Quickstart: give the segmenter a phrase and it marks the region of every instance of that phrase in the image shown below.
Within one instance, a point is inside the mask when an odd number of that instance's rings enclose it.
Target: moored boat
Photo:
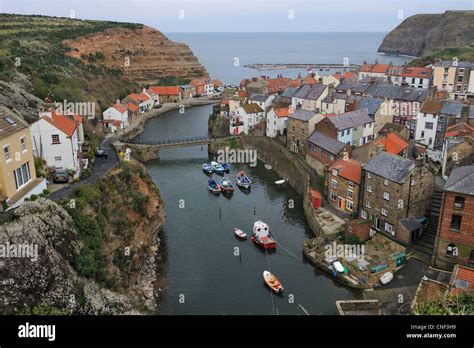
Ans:
[[[236,236],[236,237],[242,240],[248,239],[247,238],[247,234],[241,230],[237,228],[236,227],[234,232]]]
[[[255,221],[253,228],[252,236],[251,238],[254,243],[266,249],[276,249],[277,244],[273,236],[269,230],[269,228],[267,224],[261,221]]]
[[[234,190],[233,184],[226,178],[222,178],[220,183],[220,187],[222,191],[222,192],[229,193],[233,192]]]
[[[279,280],[270,272],[265,270],[263,273],[263,277],[265,282],[270,288],[273,291],[278,294],[279,294],[283,292],[284,288]]]
[[[224,162],[220,163],[219,163],[223,168],[225,172],[229,172],[230,170],[230,165],[228,163]]]
[[[268,164],[265,164],[264,167],[265,169],[270,170],[272,169],[272,166]]]
[[[221,164],[217,163],[219,162],[212,161],[210,164],[214,172],[218,174],[224,174],[224,169]]]
[[[209,179],[208,182],[208,190],[213,193],[217,194],[221,192],[221,189],[219,185],[215,180],[211,179]]]
[[[238,186],[246,189],[250,187],[251,185],[251,180],[246,176],[244,171],[240,171],[239,175],[237,176],[236,185]]]
[[[203,172],[209,174],[213,173],[213,170],[211,165],[207,163],[204,163],[202,166]]]
[[[338,272],[341,273],[345,272],[344,271],[344,267],[341,262],[337,261],[336,260],[333,264],[334,269]]]
[[[391,272],[386,272],[380,277],[380,281],[383,285],[387,284],[393,280],[393,273]]]
[[[279,180],[275,181],[275,184],[280,186],[281,185],[285,184],[286,181],[282,179],[283,180]]]

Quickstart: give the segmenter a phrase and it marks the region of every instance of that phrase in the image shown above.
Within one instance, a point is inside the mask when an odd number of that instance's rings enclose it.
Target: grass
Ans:
[[[451,60],[456,57],[461,61],[463,60],[470,61],[474,61],[474,47],[467,46],[462,48],[457,48],[447,49],[440,51],[438,51],[428,56],[420,58],[415,59],[408,64],[409,66],[416,67],[421,67],[426,66],[435,62],[437,58],[444,60]]]

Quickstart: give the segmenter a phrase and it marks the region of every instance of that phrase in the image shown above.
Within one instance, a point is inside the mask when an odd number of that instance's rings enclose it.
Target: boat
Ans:
[[[224,162],[220,163],[219,163],[223,168],[225,172],[229,172],[230,170],[230,165],[228,163]]]
[[[203,172],[209,174],[213,173],[213,170],[211,165],[207,163],[204,163],[202,166]]]
[[[250,187],[251,185],[251,180],[246,176],[244,171],[240,171],[239,175],[237,177],[236,185],[238,186],[246,189]]]
[[[273,236],[269,230],[269,228],[267,224],[261,221],[257,221],[254,223],[252,236],[251,238],[254,243],[266,249],[276,249],[277,244]]]
[[[272,169],[272,166],[268,164],[265,164],[264,167],[265,169],[270,170]]]
[[[229,193],[233,192],[234,190],[233,183],[232,185],[231,181],[226,178],[222,178],[220,183],[220,187],[222,191],[222,192]]]
[[[214,172],[216,172],[218,174],[224,174],[224,170],[225,171],[221,164],[217,163],[219,162],[212,161],[210,164]]]
[[[208,182],[208,190],[213,193],[217,194],[221,192],[221,188],[214,179],[209,179]]]
[[[236,227],[234,232],[236,236],[236,237],[242,240],[248,239],[247,238],[247,234],[241,230],[237,228]]]
[[[383,285],[387,284],[393,280],[393,276],[394,277],[392,272],[386,272],[380,277],[380,281]]]
[[[342,262],[337,261],[336,260],[333,264],[334,269],[338,272],[341,273],[345,272],[344,271],[344,266],[340,263]]]
[[[270,272],[265,270],[263,273],[263,277],[265,282],[270,288],[275,293],[279,294],[283,292],[284,288],[279,280]]]
[[[285,184],[286,181],[282,179],[283,180],[279,180],[275,181],[276,186],[277,185],[281,185]]]

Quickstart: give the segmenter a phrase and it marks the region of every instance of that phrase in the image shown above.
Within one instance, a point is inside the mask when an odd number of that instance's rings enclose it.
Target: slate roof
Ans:
[[[440,112],[442,114],[461,116],[462,110],[464,104],[463,103],[455,102],[446,102]]]
[[[317,83],[312,85],[311,84],[311,88],[309,92],[304,99],[312,100],[316,100],[320,98],[320,97],[324,92],[327,88],[327,86],[321,83]]]
[[[474,195],[474,164],[469,166],[455,167],[452,171],[445,184],[444,189],[446,191],[460,193],[468,195]]]
[[[368,110],[369,115],[374,115],[378,110],[384,101],[384,100],[380,98],[364,97],[362,98],[361,98],[357,106],[356,105],[356,110],[360,109],[367,108]]]
[[[334,88],[339,91],[346,91],[349,89],[354,92],[359,93],[365,93],[370,86],[368,83],[362,83],[356,80],[344,80],[343,82],[338,85],[338,86]]]
[[[21,119],[11,112],[7,112],[6,110],[0,109],[0,139],[5,138],[23,129],[28,127],[27,123]]]
[[[402,219],[399,222],[403,225],[404,225],[407,230],[410,231],[414,231],[418,229],[422,228],[422,227],[421,223],[415,218],[413,217],[410,217]]]
[[[297,88],[291,87],[289,87],[280,95],[281,97],[292,98],[297,90]]]
[[[415,162],[395,155],[389,154],[385,152],[382,152],[377,155],[363,167],[366,171],[400,184],[406,181],[406,180],[412,171],[415,167]]]
[[[400,86],[396,86],[387,84],[376,84],[370,86],[367,91],[367,94],[374,97],[379,98],[396,99],[398,94],[400,90]]]
[[[289,117],[290,118],[298,119],[302,121],[308,121],[313,118],[316,114],[314,111],[309,111],[300,109],[296,109]]]
[[[249,96],[248,99],[253,101],[264,102],[268,99],[268,95],[264,94],[256,93],[254,93]]]
[[[329,119],[335,126],[338,130],[342,130],[355,127],[369,123],[374,122],[372,118],[369,116],[367,108],[357,110],[348,112],[328,117]]]
[[[334,155],[336,155],[344,148],[345,144],[341,142],[327,136],[319,132],[315,131],[308,139],[308,143],[309,142],[325,150]]]
[[[372,85],[367,89],[366,94],[374,97],[381,98],[393,99],[407,101],[413,101],[422,102],[426,100],[430,94],[430,89],[426,88],[421,88],[398,86],[382,83]]]

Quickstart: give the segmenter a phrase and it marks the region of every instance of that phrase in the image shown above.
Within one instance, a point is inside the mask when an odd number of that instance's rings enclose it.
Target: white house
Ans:
[[[288,117],[290,113],[291,108],[271,108],[267,114],[266,136],[271,137],[275,137],[278,135],[283,135],[286,129],[287,129]]]
[[[248,134],[249,130],[253,128],[257,124],[264,120],[264,110],[260,106],[255,103],[245,104],[237,109],[235,113],[231,118],[230,123],[230,134],[237,135],[243,133]]]
[[[129,110],[124,106],[117,102],[112,106],[106,109],[103,113],[103,123],[105,127],[110,129],[112,132],[116,132],[118,130],[123,129],[129,126]]]
[[[428,149],[433,150],[434,148],[436,136],[438,121],[439,118],[438,115],[443,106],[442,103],[435,100],[431,100],[424,103],[417,115],[416,121],[415,140],[416,141],[425,145],[428,146]]]
[[[79,176],[81,168],[80,163],[80,150],[81,146],[80,137],[80,127],[79,123],[71,117],[59,114],[58,115],[54,110],[40,113],[40,119],[30,126],[30,131],[34,156],[42,158],[46,161],[48,166],[58,169],[66,169],[75,171],[75,178]]]
[[[264,111],[264,116],[266,116],[266,114],[267,110],[271,107],[272,103],[276,96],[275,95],[259,94],[255,93],[250,95],[247,99],[247,103],[255,103],[261,107]]]

